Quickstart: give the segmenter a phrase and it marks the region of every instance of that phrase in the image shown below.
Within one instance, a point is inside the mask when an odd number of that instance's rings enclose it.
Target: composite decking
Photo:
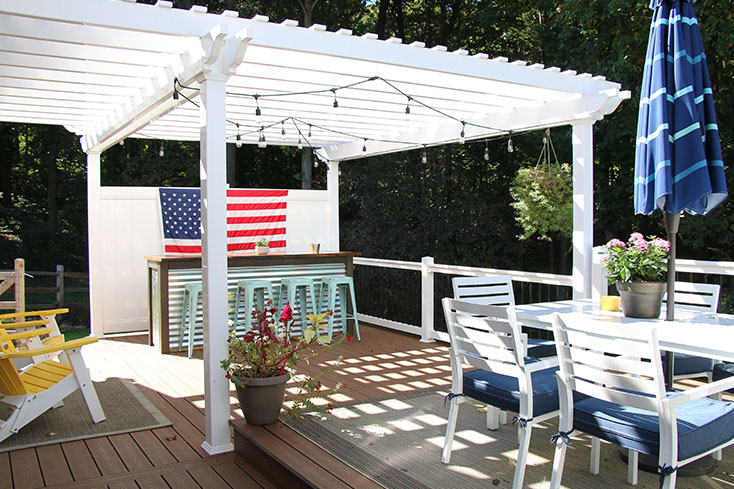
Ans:
[[[244,422],[233,392],[231,398],[233,423],[239,436],[244,434],[246,438],[243,456],[234,453],[210,456],[201,448],[204,438],[204,375],[201,349],[195,352],[195,358],[189,359],[184,355],[162,355],[148,345],[147,335],[132,335],[104,339],[85,348],[83,353],[95,381],[116,377],[130,379],[173,424],[169,427],[0,453],[0,489],[48,487],[89,488],[286,488],[295,489],[302,487],[376,489],[380,486],[314,445],[280,422],[267,427],[251,427]],[[331,401],[335,404],[369,399],[412,390],[450,385],[450,369],[446,346],[436,343],[420,343],[416,337],[362,325],[362,341],[344,342],[335,350],[323,354],[302,373],[319,368],[318,363],[328,362],[340,354],[344,356],[344,365],[330,380],[347,383]],[[589,487],[593,487],[593,476],[589,475]],[[626,485],[620,474],[620,487]]]

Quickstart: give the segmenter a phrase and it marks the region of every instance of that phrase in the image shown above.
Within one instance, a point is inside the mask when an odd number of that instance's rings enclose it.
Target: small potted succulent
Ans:
[[[259,238],[256,244],[255,248],[256,254],[260,255],[264,255],[268,254],[269,250],[269,248],[270,240],[266,238]]]

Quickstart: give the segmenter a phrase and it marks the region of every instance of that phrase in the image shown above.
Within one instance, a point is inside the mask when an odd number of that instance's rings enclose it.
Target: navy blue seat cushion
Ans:
[[[659,455],[659,423],[657,413],[620,405],[590,397],[574,402],[574,428],[596,437],[639,452],[656,457]],[[717,401],[707,398],[702,398],[679,406],[676,410],[678,429],[678,453],[679,460],[694,456],[719,445],[734,437],[734,403]]]
[[[734,376],[734,364],[728,363],[718,363],[713,367],[713,371],[712,380],[715,381],[721,380],[729,377]],[[734,393],[734,389],[730,389],[726,392]]]
[[[527,348],[527,354],[532,357],[543,358],[556,356],[555,340],[549,340],[529,338]]]
[[[518,412],[520,395],[517,378],[503,375],[483,370],[474,370],[463,375],[463,393],[476,400],[512,412]],[[533,393],[533,415],[538,416],[558,409],[559,404],[558,395],[558,386],[555,374],[559,367],[553,367],[532,373]]]
[[[685,375],[702,372],[709,372],[713,367],[713,359],[680,353],[674,353],[674,375]]]

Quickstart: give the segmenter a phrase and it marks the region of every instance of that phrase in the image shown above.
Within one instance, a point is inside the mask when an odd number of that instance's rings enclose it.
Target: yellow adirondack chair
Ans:
[[[21,333],[42,326],[46,327],[51,331],[43,337],[35,335],[22,340],[17,340],[17,349],[34,348],[57,345],[63,343],[65,339],[59,328],[56,319],[56,315],[69,312],[68,308],[56,309],[0,314],[0,334],[13,333]],[[19,369],[31,363],[38,363],[42,361],[55,359],[61,352],[57,351],[52,353],[30,358],[17,358],[13,361]],[[34,317],[39,319],[29,319]]]
[[[14,341],[22,341],[32,337],[51,333],[50,328],[35,328],[27,331],[0,335],[0,402],[10,406],[12,410],[7,419],[0,423],[0,442],[19,431],[22,427],[51,408],[62,406],[64,398],[80,388],[93,422],[97,423],[104,420],[105,416],[81,353],[81,346],[99,341],[94,337],[83,338],[55,345],[17,350],[14,345]],[[19,371],[13,361],[17,359],[29,359],[53,354],[59,352],[64,352],[69,364],[51,360],[34,363],[24,369]]]

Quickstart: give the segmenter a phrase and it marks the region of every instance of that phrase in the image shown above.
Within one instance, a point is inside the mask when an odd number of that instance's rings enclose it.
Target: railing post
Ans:
[[[435,263],[433,257],[422,257],[421,263],[421,342],[433,342],[434,320],[434,276],[433,267]]]
[[[594,247],[592,251],[592,299],[599,300],[600,297],[608,294],[608,284],[605,267],[602,265],[601,259],[603,247]]]
[[[24,259],[18,257],[14,262],[14,282],[15,312],[25,312],[25,266]]]
[[[64,265],[56,265],[56,303],[58,307],[63,307],[64,303]]]

